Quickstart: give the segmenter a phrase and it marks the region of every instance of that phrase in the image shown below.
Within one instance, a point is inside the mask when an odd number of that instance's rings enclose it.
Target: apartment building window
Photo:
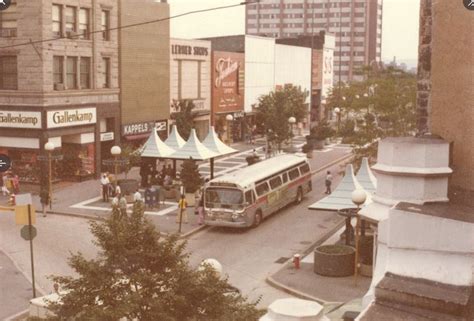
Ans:
[[[80,85],[81,89],[90,89],[91,87],[90,75],[91,67],[91,58],[87,57],[81,57],[80,60]]]
[[[67,57],[66,62],[66,71],[67,89],[76,89],[77,87],[77,58],[75,57]]]
[[[52,7],[52,30],[53,36],[60,37],[61,37],[62,33],[62,7],[59,5],[53,4]]]
[[[64,57],[60,56],[54,56],[53,59],[53,81],[55,89],[56,90],[58,90],[60,86],[64,87],[63,70]]]
[[[69,6],[65,6],[65,27],[66,35],[71,35],[77,31],[76,28],[76,7]]]
[[[103,30],[102,35],[104,41],[109,41],[110,39],[110,30],[109,32],[110,26],[110,11],[106,10],[102,10],[101,15],[101,30]]]
[[[109,57],[105,57],[102,59],[103,71],[103,78],[102,88],[111,88],[111,61]]]
[[[90,15],[89,14],[89,9],[85,8],[80,8],[79,13],[79,38],[82,39],[90,39],[89,32],[90,32],[89,23],[90,25],[89,19]]]
[[[18,90],[18,83],[17,60],[17,56],[0,56],[0,90]]]
[[[17,10],[16,2],[12,1],[8,10],[0,12],[0,37],[16,37],[17,35]]]

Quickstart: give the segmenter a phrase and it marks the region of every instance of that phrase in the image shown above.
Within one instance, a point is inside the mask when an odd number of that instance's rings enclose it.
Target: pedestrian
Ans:
[[[13,177],[13,184],[14,194],[18,194],[20,192],[20,188],[19,177],[16,173]]]
[[[106,173],[104,173],[101,178],[100,181],[102,189],[102,192],[103,202],[108,202],[109,200],[109,186],[110,182],[108,178]]]
[[[3,196],[8,196],[10,194],[10,190],[9,192],[7,185],[8,185],[8,175],[6,174],[4,174],[2,178],[2,184],[3,182],[2,189]]]
[[[204,194],[202,193],[201,192],[199,200],[197,204],[198,219],[198,223],[199,225],[203,225],[204,223]]]
[[[142,196],[139,190],[138,188],[134,194],[134,198],[133,198],[135,203],[139,203],[142,202]]]
[[[325,179],[326,191],[325,193],[327,194],[331,194],[331,188],[333,176],[332,176],[330,171],[327,171],[327,174]]]
[[[251,132],[251,144],[255,144],[255,138],[257,133],[257,129],[256,125],[253,125]]]
[[[175,174],[171,165],[172,164],[168,164],[166,171],[167,175],[168,175],[172,178],[175,178]]]
[[[253,149],[252,155],[256,160],[258,157],[258,153],[257,155],[256,149]]]
[[[115,195],[120,195],[121,193],[121,189],[120,185],[117,184],[115,188]]]
[[[176,223],[179,223],[181,219],[181,222],[186,224],[188,223],[187,208],[187,203],[185,198],[180,198],[178,202],[178,214],[176,218]]]
[[[119,200],[118,204],[121,216],[122,217],[126,217],[127,215],[127,202],[125,198],[119,194]]]

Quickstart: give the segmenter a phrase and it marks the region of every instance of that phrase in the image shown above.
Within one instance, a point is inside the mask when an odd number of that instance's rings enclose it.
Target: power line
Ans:
[[[5,46],[0,47],[0,49],[12,48],[17,47],[55,41],[63,39],[76,39],[83,35],[92,35],[92,34],[124,29],[155,23],[169,20],[189,15],[194,14],[213,11],[232,8],[244,5],[257,3],[261,0],[251,0],[232,5],[223,6],[210,8],[191,11],[180,14],[159,19],[152,20],[144,22],[138,23],[106,29],[92,31],[68,37],[59,37],[34,41],[30,41],[18,44]]]

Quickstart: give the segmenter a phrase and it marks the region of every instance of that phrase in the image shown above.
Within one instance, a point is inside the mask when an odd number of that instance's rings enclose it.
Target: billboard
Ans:
[[[245,68],[244,59],[244,53],[213,51],[212,68],[212,105],[213,113],[236,111],[243,110],[244,106],[244,72]]]

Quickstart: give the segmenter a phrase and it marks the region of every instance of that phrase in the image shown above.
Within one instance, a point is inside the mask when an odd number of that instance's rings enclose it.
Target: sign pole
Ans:
[[[34,265],[33,246],[33,236],[32,228],[31,209],[31,204],[28,204],[28,221],[29,225],[30,243],[30,250],[31,262],[32,280],[33,298],[36,298],[35,277],[34,270]]]
[[[181,233],[182,227],[182,216],[184,205],[184,199],[185,195],[184,194],[184,190],[183,186],[181,186],[180,191],[180,200],[179,205],[180,209],[179,216],[179,228],[178,232]]]

